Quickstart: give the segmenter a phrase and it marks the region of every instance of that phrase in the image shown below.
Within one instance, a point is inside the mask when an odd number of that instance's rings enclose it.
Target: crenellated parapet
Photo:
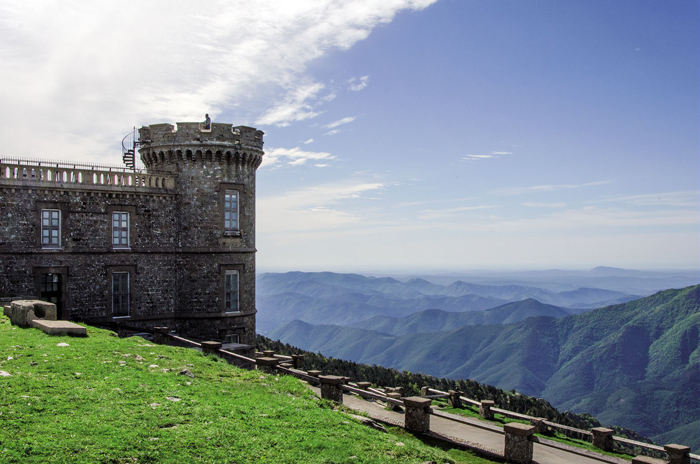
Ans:
[[[177,164],[194,163],[214,163],[226,166],[241,166],[257,169],[262,162],[263,150],[263,132],[251,127],[219,123],[211,123],[209,130],[201,123],[184,122],[175,124],[156,124],[139,128],[141,160],[149,170],[166,171],[174,171]]]

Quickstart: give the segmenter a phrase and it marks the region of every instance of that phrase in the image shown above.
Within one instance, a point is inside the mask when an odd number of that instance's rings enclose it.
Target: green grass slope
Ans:
[[[380,433],[364,426],[315,397],[309,389],[296,379],[241,370],[193,350],[154,345],[139,338],[118,339],[109,332],[88,327],[89,338],[50,337],[37,330],[12,327],[4,316],[0,318],[0,370],[8,374],[0,376],[0,463],[100,463],[169,463],[196,462],[217,463],[272,462],[277,463],[320,462],[456,462],[483,463],[488,461],[463,453],[455,460],[445,451],[427,446],[408,434]],[[177,374],[187,368],[195,378]]]

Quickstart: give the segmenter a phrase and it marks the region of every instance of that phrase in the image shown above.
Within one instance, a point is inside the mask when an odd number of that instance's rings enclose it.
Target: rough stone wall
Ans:
[[[179,123],[176,130],[167,123],[141,128],[141,156],[150,173],[167,173],[175,179],[170,188],[82,184],[68,184],[30,179],[0,179],[0,213],[8,219],[0,223],[0,297],[36,297],[38,292],[37,272],[58,272],[64,277],[63,302],[67,310],[63,317],[96,322],[112,320],[111,271],[131,272],[131,315],[124,323],[132,327],[168,326],[193,337],[223,339],[228,334],[239,334],[241,343],[253,343],[255,333],[255,172],[262,159],[262,132],[246,127],[234,128],[229,124],[212,124],[212,131],[202,131],[198,123]],[[40,237],[40,213],[42,209],[61,209],[61,249],[42,249]],[[111,244],[111,215],[113,211],[128,211],[130,215],[130,250],[114,249]],[[223,229],[223,194],[226,189],[238,190],[240,207],[239,234],[226,234]],[[225,314],[223,282],[225,270],[237,270],[239,274],[239,313]]]

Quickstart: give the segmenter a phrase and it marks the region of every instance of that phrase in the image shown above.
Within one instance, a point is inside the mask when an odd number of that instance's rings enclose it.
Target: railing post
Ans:
[[[591,429],[591,431],[593,436],[592,441],[593,446],[598,448],[604,451],[612,451],[614,442],[613,441],[614,430],[612,429],[601,427],[598,427]]]
[[[169,328],[167,327],[154,327],[153,332],[154,330],[154,342],[157,344],[167,344],[168,340],[167,334],[169,333]]]
[[[333,401],[339,404],[343,404],[343,393],[342,386],[344,382],[344,377],[329,375],[324,376],[322,375],[318,377],[321,384],[321,398]]]
[[[216,354],[221,348],[222,347],[222,343],[213,341],[205,341],[201,343],[201,347],[203,354],[207,355],[212,354]]]
[[[545,419],[541,418],[530,418],[529,423],[530,421],[530,425],[534,426],[534,430],[536,434],[537,433],[543,434],[547,433],[548,429],[547,425],[545,423]]]
[[[518,423],[508,423],[504,425],[505,439],[504,457],[507,461],[522,464],[528,464],[532,462],[533,454],[533,443],[530,439],[534,432],[535,428],[534,426]]]
[[[405,429],[410,432],[421,433],[427,432],[430,428],[430,408],[432,400],[430,398],[416,397],[407,397],[403,399],[405,411]]]
[[[668,456],[668,464],[690,464],[690,448],[687,446],[675,444],[664,445],[664,448]]]
[[[429,387],[425,386],[424,386],[422,387],[421,388],[421,396],[427,396],[428,394]]]
[[[280,361],[278,358],[270,357],[264,357],[256,358],[256,364],[258,367],[258,369],[266,373],[273,374],[276,368]]]
[[[292,355],[292,364],[295,369],[301,369],[303,368],[304,356],[302,355]]]
[[[275,351],[273,350],[264,350],[263,352],[263,356],[266,357],[274,357],[275,353]]]
[[[448,390],[449,397],[448,398],[448,405],[453,408],[461,408],[462,406],[462,402],[460,397],[462,393],[463,392],[452,390]]]
[[[371,382],[358,382],[356,383],[359,389],[364,390],[369,390],[367,389],[371,386]]]
[[[479,413],[484,419],[493,420],[495,415],[491,409],[495,404],[493,400],[481,400],[479,408]]]

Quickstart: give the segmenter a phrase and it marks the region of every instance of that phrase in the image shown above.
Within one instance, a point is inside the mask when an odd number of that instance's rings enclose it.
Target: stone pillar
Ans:
[[[259,370],[269,374],[274,374],[276,366],[278,365],[280,361],[278,358],[270,357],[261,357],[256,359],[256,363]]]
[[[367,389],[371,386],[371,382],[357,382],[357,385],[359,389],[364,390],[369,390]]]
[[[302,369],[303,367],[304,356],[302,355],[292,355],[292,362],[293,368],[298,369]]]
[[[263,353],[263,357],[274,357],[275,353],[275,351],[273,350],[264,350]]]
[[[213,341],[205,341],[201,343],[201,347],[203,354],[207,355],[211,354],[215,354],[221,349],[222,345],[222,343]]]
[[[535,426],[518,423],[508,423],[504,425],[505,441],[504,456],[507,461],[522,464],[528,464],[532,462],[533,454],[533,443],[530,439],[534,432]]]
[[[668,456],[668,464],[690,464],[690,447],[676,444],[671,444],[663,446]]]
[[[548,432],[548,428],[544,421],[546,420],[542,418],[532,418],[529,420],[530,424],[530,425],[534,426],[534,433],[546,434]]]
[[[593,446],[598,448],[604,451],[613,451],[613,440],[614,430],[602,427],[598,427],[591,429],[593,435],[592,442]]]
[[[306,373],[309,375],[317,378],[321,375],[321,371],[317,370],[310,370]]]
[[[169,332],[169,328],[167,327],[154,327],[153,331],[154,333],[154,342],[157,344],[166,344],[168,343],[168,339],[167,335]]]
[[[423,387],[421,387],[421,396],[427,396],[428,394],[429,387],[425,386]]]
[[[344,382],[344,377],[329,375],[326,376],[322,375],[318,377],[321,384],[321,397],[335,402],[339,404],[343,404],[343,391],[342,386]]]
[[[490,420],[494,420],[494,414],[491,409],[495,404],[493,400],[483,400],[480,402],[479,413],[483,418]]]
[[[416,397],[407,397],[403,399],[405,411],[405,429],[410,432],[421,433],[429,431],[430,425],[430,406],[432,401],[430,398]]]
[[[449,397],[448,398],[448,405],[453,408],[461,408],[462,406],[462,402],[460,397],[462,393],[463,392],[452,390],[448,390]]]

